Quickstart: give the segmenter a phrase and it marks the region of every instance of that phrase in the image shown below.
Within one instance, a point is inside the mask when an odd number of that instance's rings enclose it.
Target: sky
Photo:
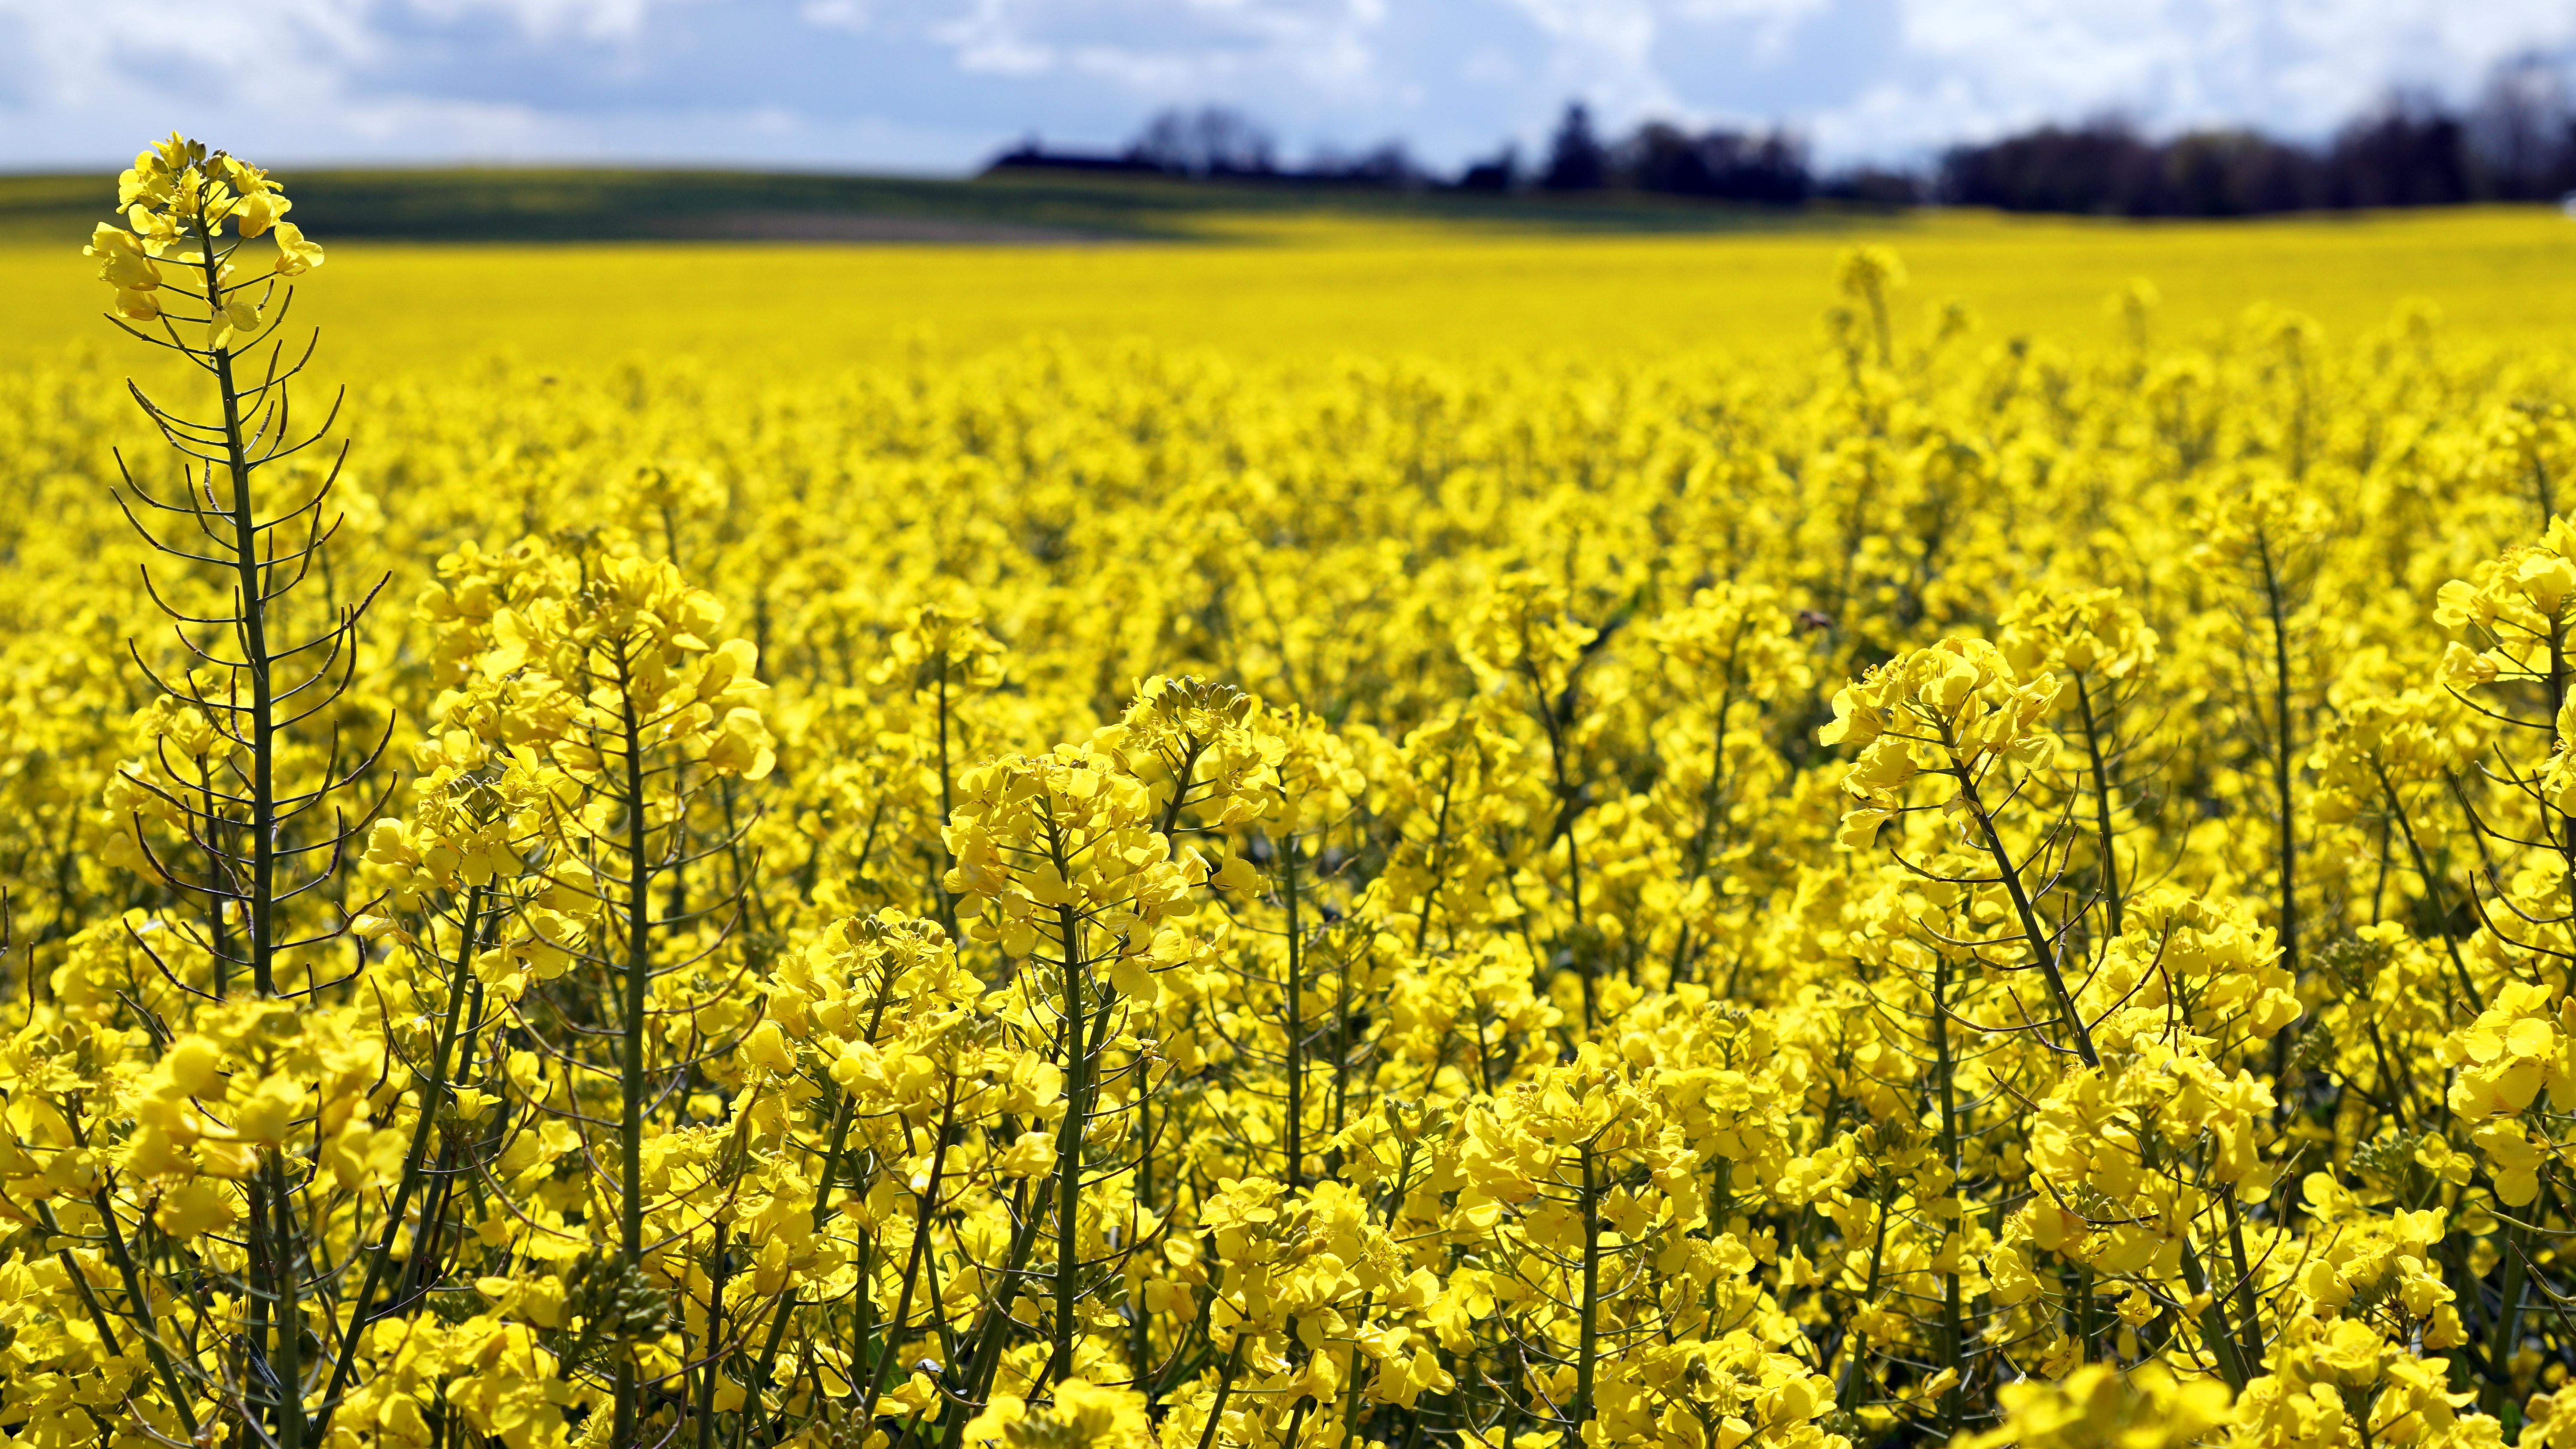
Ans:
[[[1916,161],[1944,143],[2116,110],[2156,129],[2248,122],[2288,136],[2319,136],[2396,85],[2467,97],[2497,60],[2527,52],[2576,55],[2576,0],[0,0],[0,170],[96,169],[175,126],[266,163],[586,161],[715,163],[834,170],[960,174],[1026,135],[1064,146],[1114,147],[1160,107],[1229,104],[1262,121],[1290,159],[1404,138],[1423,161],[1450,168],[1516,141],[1539,148],[1568,99],[1583,98],[1613,131],[1651,115],[1697,124],[1785,123],[1803,133],[1826,165]]]

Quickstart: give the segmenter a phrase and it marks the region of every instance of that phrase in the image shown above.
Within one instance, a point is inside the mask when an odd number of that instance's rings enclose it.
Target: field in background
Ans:
[[[1953,298],[1969,305],[1988,341],[2024,334],[2076,346],[2110,335],[2102,298],[2134,277],[2152,280],[2165,299],[2158,324],[2177,340],[2230,321],[2259,300],[2306,311],[2339,337],[2379,324],[2402,299],[2430,299],[2459,331],[2500,343],[2553,340],[2576,330],[2576,225],[2549,208],[2499,208],[2223,223],[2142,224],[1950,214],[1770,213],[1636,202],[1506,204],[1469,198],[1186,186],[1148,181],[984,182],[498,172],[346,175],[299,183],[298,220],[331,249],[331,287],[307,289],[305,318],[334,327],[334,361],[380,371],[410,354],[508,349],[554,366],[639,353],[835,367],[921,346],[959,355],[1052,333],[1092,347],[1131,337],[1264,359],[1362,351],[1464,358],[1517,350],[1770,353],[1812,347],[1834,255],[1858,240],[1893,242],[1913,277],[1899,295],[1901,324]],[[0,358],[40,355],[106,337],[90,268],[76,255],[106,180],[0,179],[0,282],[14,303]]]

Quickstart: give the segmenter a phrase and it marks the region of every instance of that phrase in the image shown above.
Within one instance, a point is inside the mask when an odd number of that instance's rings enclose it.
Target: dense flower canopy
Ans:
[[[141,156],[90,248],[123,327],[169,351],[213,404],[144,412],[177,463],[146,465],[132,417],[83,366],[12,377],[0,690],[0,882],[10,906],[0,1179],[0,1429],[24,1445],[553,1446],[1646,1446],[2444,1449],[2571,1436],[2566,1101],[2576,1080],[2576,778],[2565,358],[2485,350],[2418,309],[2345,344],[2277,311],[2188,345],[2157,345],[2141,288],[2119,348],[1980,341],[1955,307],[1913,329],[1892,254],[1854,252],[1812,368],[1793,375],[1701,360],[1241,369],[1215,358],[1049,347],[837,377],[653,362],[570,377],[426,365],[363,387],[346,474],[289,410],[280,317],[321,256],[260,170],[178,137]]]

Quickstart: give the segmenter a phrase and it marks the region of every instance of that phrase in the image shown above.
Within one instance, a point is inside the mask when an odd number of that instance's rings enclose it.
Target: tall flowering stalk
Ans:
[[[123,464],[116,502],[146,545],[145,589],[174,626],[170,642],[129,648],[157,695],[138,718],[145,752],[119,769],[108,796],[133,831],[124,858],[166,889],[156,906],[88,934],[124,962],[113,1009],[72,1012],[47,1027],[73,1076],[54,1083],[49,1129],[27,1144],[68,1170],[25,1208],[65,1245],[60,1256],[109,1355],[138,1354],[156,1390],[132,1410],[137,1427],[182,1439],[217,1433],[300,1449],[313,1439],[314,1399],[343,1349],[339,1260],[349,1225],[394,1157],[370,1121],[380,1057],[348,1005],[351,970],[331,949],[346,927],[345,849],[370,805],[356,794],[392,727],[388,711],[358,688],[361,619],[375,591],[342,600],[329,582],[338,461],[316,471],[296,461],[324,439],[337,407],[309,430],[294,410],[293,387],[313,349],[288,362],[277,333],[296,279],[322,263],[323,251],[282,218],[291,203],[258,167],[175,135],[137,158],[118,186],[127,226],[100,225],[86,251],[114,291],[110,317],[128,334],[180,357],[210,384],[206,411],[184,411],[128,389],[181,466],[167,482]],[[115,1268],[108,1283],[90,1284],[73,1248]]]

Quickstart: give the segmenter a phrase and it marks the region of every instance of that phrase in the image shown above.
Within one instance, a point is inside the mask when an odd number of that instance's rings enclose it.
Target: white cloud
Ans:
[[[1832,0],[1674,0],[1671,9],[1679,17],[1692,21],[1750,27],[1752,34],[1752,51],[1759,62],[1777,62],[1802,25],[1830,12]]]
[[[864,33],[869,27],[872,12],[864,0],[807,0],[799,9],[799,16],[810,24]]]
[[[630,39],[641,33],[653,11],[670,0],[408,0],[412,8],[433,19],[453,20],[487,13],[512,22],[527,35],[540,38],[567,34],[592,39]]]
[[[1585,94],[1614,124],[1650,113],[1669,114],[1685,108],[1655,64],[1663,7],[1655,0],[1511,0],[1512,5],[1553,42],[1548,68],[1549,78],[1562,90]]]
[[[1198,99],[1247,82],[1309,86],[1345,95],[1372,82],[1380,59],[1375,33],[1386,17],[1385,0],[972,0],[967,14],[919,23],[919,31],[950,47],[962,71],[1020,77],[1067,74],[1091,77],[1147,97]],[[934,13],[954,7],[933,3],[919,8]]]

